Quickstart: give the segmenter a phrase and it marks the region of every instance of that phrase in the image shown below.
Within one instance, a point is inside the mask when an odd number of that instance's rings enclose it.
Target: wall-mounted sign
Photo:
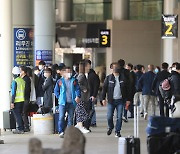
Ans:
[[[162,36],[163,40],[165,38],[177,38],[178,36],[178,15],[162,15]]]
[[[40,61],[44,61],[46,64],[47,65],[52,64],[52,50],[37,50],[36,53],[36,58],[35,56],[36,60],[36,66],[38,66],[38,64]]]
[[[14,66],[18,66],[22,65],[29,66],[33,66],[33,37],[34,33],[32,28],[14,28]]]
[[[56,41],[59,42],[60,48],[72,48],[77,47],[92,48],[96,48],[100,47],[99,44],[99,33],[100,29],[104,29],[106,28],[106,24],[105,22],[93,23],[82,23],[76,22],[78,23],[73,22],[71,23],[67,22],[69,23],[58,23],[56,29]]]
[[[110,47],[110,40],[111,42],[110,37],[111,34],[109,29],[103,29],[105,30],[100,30],[99,33],[99,47]]]

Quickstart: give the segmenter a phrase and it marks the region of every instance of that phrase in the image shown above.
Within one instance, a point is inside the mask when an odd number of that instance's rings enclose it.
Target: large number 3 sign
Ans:
[[[110,47],[110,30],[109,29],[105,29],[103,30],[99,30],[99,47]]]
[[[107,45],[108,41],[108,36],[104,35],[102,37],[102,43],[101,41],[102,45]]]

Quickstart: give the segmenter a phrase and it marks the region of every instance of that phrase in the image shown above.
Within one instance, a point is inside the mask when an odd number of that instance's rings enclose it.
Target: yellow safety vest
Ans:
[[[22,102],[26,99],[24,98],[25,92],[25,82],[22,78],[18,77],[15,79],[15,80],[17,84],[16,95],[15,99],[15,103]]]

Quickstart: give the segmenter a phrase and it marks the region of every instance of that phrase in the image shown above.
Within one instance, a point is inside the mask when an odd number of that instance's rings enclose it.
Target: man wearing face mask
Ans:
[[[65,120],[65,114],[67,111],[68,115],[68,126],[74,125],[73,124],[73,120],[76,103],[79,103],[80,101],[81,94],[79,84],[78,86],[78,81],[73,77],[72,76],[72,72],[70,68],[71,67],[65,67],[63,73],[63,77],[57,81],[54,91],[55,95],[59,102],[59,123],[58,121],[59,129],[59,133],[60,138],[62,138],[64,137],[65,125],[64,118]]]
[[[42,106],[43,102],[44,90],[43,92],[42,86],[44,83],[45,79],[44,75],[44,71],[45,65],[46,65],[44,61],[40,61],[39,63],[39,67],[38,65],[40,72],[38,78],[36,95],[37,97],[37,102],[38,106]]]
[[[162,97],[160,93],[159,88],[160,83],[166,79],[167,79],[170,74],[168,71],[168,67],[169,67],[168,63],[163,62],[161,66],[162,70],[161,72],[157,73],[155,77],[152,85],[152,89],[155,93],[157,96],[159,100],[160,114],[160,116],[164,116],[166,115],[168,118],[169,114],[169,109],[168,105],[164,103],[164,99]],[[164,105],[166,108],[166,113],[165,115],[164,112]]]
[[[84,59],[85,65],[85,73],[86,77],[88,80],[88,81],[90,88],[90,98],[92,105],[92,109],[95,111],[95,107],[94,104],[96,103],[97,99],[96,99],[97,97],[100,85],[100,81],[99,77],[96,73],[91,67],[91,61],[86,59],[85,61]],[[92,117],[91,124],[92,127],[96,127],[97,126],[96,123],[96,112],[95,112],[94,112]]]
[[[120,134],[122,123],[122,119],[124,104],[125,102],[130,100],[128,97],[128,93],[127,88],[128,88],[123,76],[119,72],[119,67],[118,63],[112,63],[113,73],[107,76],[104,82],[103,90],[102,94],[103,104],[106,105],[106,99],[105,101],[106,95],[107,92],[107,98],[108,102],[107,107],[107,114],[108,128],[107,135],[109,135],[111,134],[113,129],[114,129],[114,125],[113,121],[114,111],[116,108],[117,115],[116,113],[117,117],[115,131],[115,137],[121,137],[121,132]]]
[[[180,63],[177,63],[176,65],[176,69],[173,73],[173,74],[170,75],[170,82],[172,95],[180,95]]]
[[[31,80],[27,75],[27,68],[25,66],[21,66],[20,69],[20,76],[25,82],[25,97],[24,95],[25,99],[23,109],[23,114],[24,130],[25,132],[29,132],[30,131],[29,126],[29,121],[28,116],[29,106],[30,108],[29,104],[30,102],[31,86]]]
[[[17,125],[17,127],[15,131],[12,132],[15,134],[24,134],[24,128],[22,115],[23,111],[24,102],[25,98],[24,100],[25,90],[25,81],[21,78],[20,77],[20,69],[18,67],[14,67],[12,71],[13,76],[13,80],[11,84],[11,94],[12,98],[11,103],[11,108],[13,112]]]
[[[73,65],[73,74],[72,72],[73,77],[77,78],[77,77],[79,73],[79,65],[77,63]]]
[[[46,79],[45,80],[44,85],[43,83],[42,89],[44,90],[43,105],[43,109],[45,113],[51,112],[50,111],[53,106],[52,96],[54,83],[53,81],[52,74],[52,70],[50,68],[46,68],[44,71],[44,75]]]

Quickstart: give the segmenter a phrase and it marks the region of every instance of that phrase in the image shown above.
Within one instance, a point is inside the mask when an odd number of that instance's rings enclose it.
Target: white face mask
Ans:
[[[73,73],[66,73],[66,77],[69,78],[71,78],[72,74]]]
[[[76,66],[73,66],[73,70],[76,71]]]
[[[86,78],[88,78],[88,73],[85,73]]]
[[[49,73],[44,73],[44,77],[48,78],[50,76]]]
[[[43,65],[39,65],[39,69],[42,70],[43,69]]]
[[[172,67],[172,71],[176,71],[176,68],[174,67]]]

